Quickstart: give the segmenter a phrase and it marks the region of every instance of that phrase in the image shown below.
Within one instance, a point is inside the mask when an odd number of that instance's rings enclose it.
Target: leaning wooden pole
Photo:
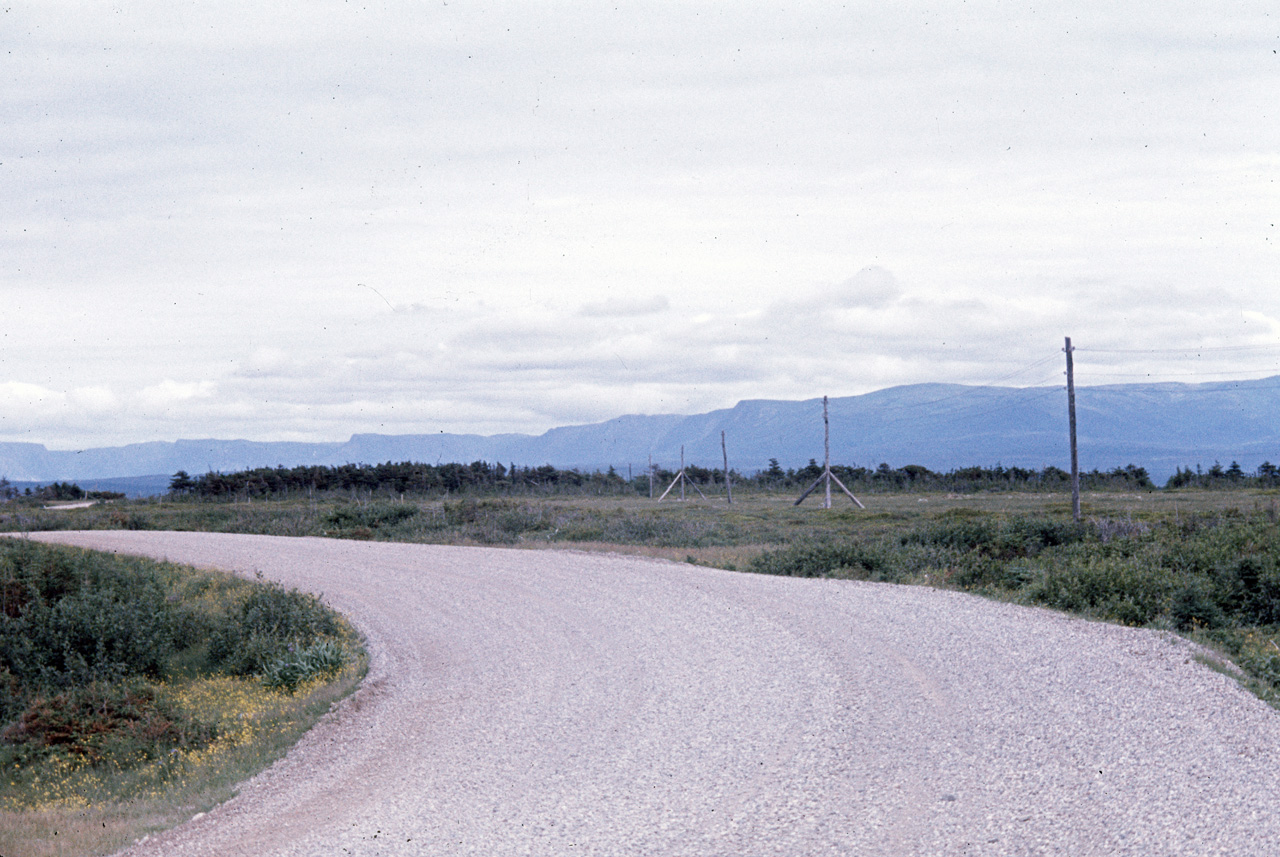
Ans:
[[[1073,350],[1070,337],[1066,337],[1065,342],[1067,384],[1068,398],[1070,455],[1071,467],[1072,501],[1073,520],[1079,522],[1081,518],[1076,415],[1073,364]]]

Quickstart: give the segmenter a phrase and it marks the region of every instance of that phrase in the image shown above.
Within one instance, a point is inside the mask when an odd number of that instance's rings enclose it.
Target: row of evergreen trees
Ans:
[[[231,473],[212,472],[194,477],[182,470],[173,475],[169,488],[173,494],[204,498],[264,497],[335,492],[406,494],[510,493],[515,494],[648,494],[651,485],[648,473],[624,476],[615,470],[587,472],[544,465],[535,467],[477,461],[470,464],[452,463],[434,465],[414,462],[257,468]],[[894,468],[886,463],[874,468],[833,464],[832,472],[851,489],[870,491],[904,491],[1063,490],[1069,486],[1070,475],[1060,468],[966,467],[939,474],[917,464]],[[784,470],[774,458],[768,468],[749,476],[730,470],[730,476],[735,485],[769,491],[803,489],[821,475],[823,469],[812,459],[806,467]],[[1131,465],[1106,472],[1096,470],[1082,475],[1082,485],[1090,490],[1154,489],[1146,469]],[[687,465],[684,474],[694,485],[713,488],[724,485],[724,470]],[[659,494],[678,474],[657,466],[651,484]]]
[[[7,478],[0,477],[0,501],[23,497],[41,501],[71,501],[85,499],[120,499],[125,497],[124,493],[100,491],[86,491],[77,484],[71,482],[57,481],[47,485],[33,487],[29,486],[21,490],[11,484]]]
[[[535,467],[477,461],[470,463],[425,464],[412,462],[257,468],[230,473],[211,472],[195,477],[182,470],[173,475],[169,487],[171,494],[203,498],[269,497],[332,492],[446,494],[479,493],[551,494],[555,493],[648,494],[650,483],[648,473],[624,476],[611,467],[606,471],[587,472],[544,465]],[[1016,467],[967,467],[939,473],[916,464],[895,468],[884,462],[875,468],[834,464],[831,471],[853,491],[950,491],[960,493],[997,490],[1058,491],[1069,489],[1070,473],[1052,466],[1038,470]],[[1280,467],[1265,462],[1250,474],[1234,461],[1228,466],[1181,468],[1166,482],[1165,488],[1280,487]],[[804,468],[785,469],[773,458],[767,468],[749,476],[730,470],[735,485],[769,491],[804,489],[821,475],[822,469],[813,458]],[[1095,470],[1080,474],[1084,490],[1148,490],[1156,488],[1145,468],[1130,464],[1110,471]],[[73,483],[59,482],[21,492],[0,478],[0,500],[24,496],[39,500],[114,499],[125,495],[109,492],[86,492]],[[694,485],[713,488],[724,485],[724,470],[687,465],[684,473]],[[677,476],[672,470],[655,466],[653,477],[654,492],[659,493]]]
[[[1189,487],[1211,488],[1244,487],[1273,487],[1280,486],[1280,467],[1265,461],[1253,473],[1247,473],[1238,462],[1233,461],[1225,468],[1217,461],[1206,471],[1198,464],[1194,470],[1189,466],[1185,468],[1179,467],[1166,483],[1166,487],[1174,488]]]

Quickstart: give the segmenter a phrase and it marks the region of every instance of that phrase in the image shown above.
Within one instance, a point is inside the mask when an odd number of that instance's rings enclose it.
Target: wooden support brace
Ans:
[[[794,505],[799,506],[807,496],[813,492],[819,485],[823,483],[824,476],[820,476],[809,488],[805,490],[803,494],[795,501]]]
[[[866,508],[861,502],[841,481],[832,471],[829,475],[841,489],[859,508],[864,509]]]

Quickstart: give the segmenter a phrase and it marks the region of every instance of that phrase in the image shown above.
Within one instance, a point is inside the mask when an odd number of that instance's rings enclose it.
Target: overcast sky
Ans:
[[[841,397],[908,382],[1063,384],[1063,336],[1074,338],[1078,384],[1254,378],[1280,374],[1280,16],[1274,1],[1229,3],[751,3],[257,2],[253,3],[1,1],[0,21],[0,438],[66,448],[182,438],[345,440],[351,433],[532,432],[631,413],[697,413],[751,398]]]

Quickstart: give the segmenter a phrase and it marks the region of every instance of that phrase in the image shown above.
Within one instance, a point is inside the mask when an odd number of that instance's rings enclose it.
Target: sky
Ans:
[[[1077,385],[1162,381],[1189,383],[1280,376],[1280,9],[1272,2],[696,2],[77,2],[0,0],[0,439],[74,448],[184,438],[333,441],[358,433],[532,433],[634,413],[701,413],[748,399],[855,395],[903,383],[1064,385],[1064,336],[1073,338]]]

